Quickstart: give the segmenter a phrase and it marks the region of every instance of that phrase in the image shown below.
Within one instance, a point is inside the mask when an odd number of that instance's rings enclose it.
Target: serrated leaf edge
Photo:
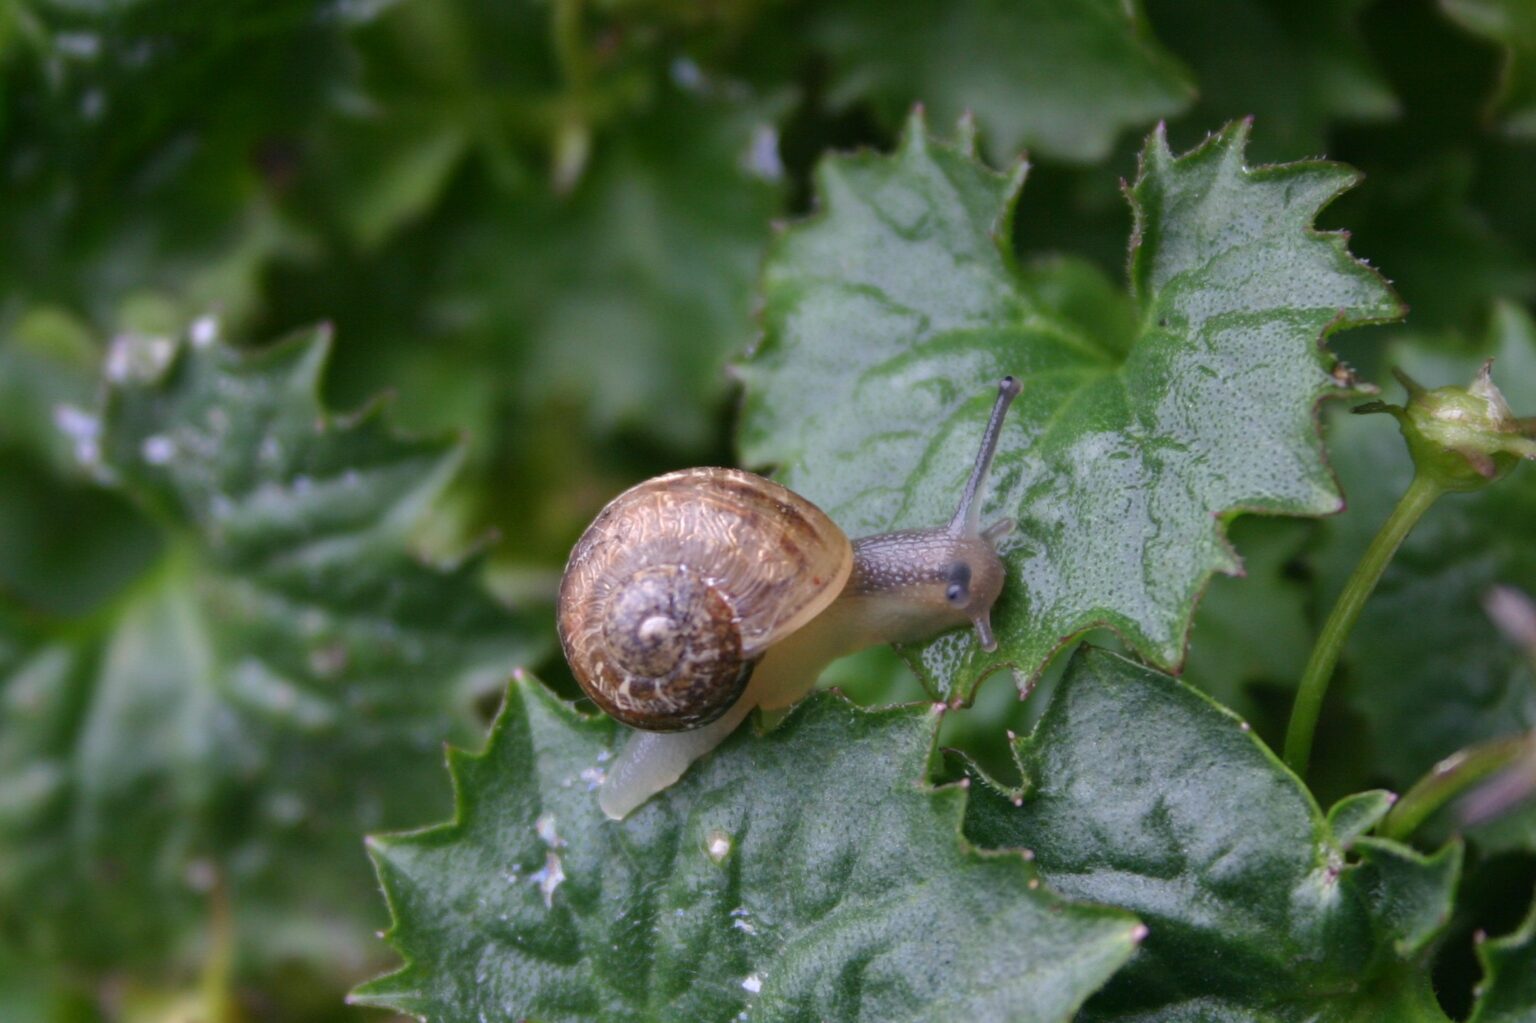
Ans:
[[[378,936],[401,956],[401,966],[355,987],[346,997],[347,1003],[402,1011],[424,1022],[428,1019],[411,1008],[411,1001],[422,996],[417,990],[399,987],[418,966],[395,941],[404,923],[398,896],[396,849],[408,843],[451,839],[465,828],[474,805],[464,785],[467,772],[490,760],[519,709],[536,702],[557,719],[581,730],[601,729],[615,735],[613,723],[600,715],[585,715],[557,696],[529,672],[519,669],[512,674],[505,696],[479,751],[469,751],[445,743],[445,759],[453,794],[453,812],[450,819],[419,828],[367,836],[364,846],[374,867],[391,922]],[[1148,929],[1132,914],[1122,908],[1068,900],[1046,886],[1025,850],[977,847],[964,836],[963,829],[970,779],[934,785],[926,781],[926,768],[937,753],[939,712],[930,704],[902,704],[871,708],[860,707],[837,690],[823,690],[800,702],[774,730],[784,727],[813,701],[835,701],[853,713],[863,716],[901,718],[916,723],[928,717],[928,748],[921,765],[923,775],[910,781],[914,788],[938,800],[949,817],[959,855],[988,860],[1012,860],[1024,867],[1032,896],[1042,900],[1053,910],[1068,909],[1119,918],[1123,924],[1124,964],[1145,937]]]

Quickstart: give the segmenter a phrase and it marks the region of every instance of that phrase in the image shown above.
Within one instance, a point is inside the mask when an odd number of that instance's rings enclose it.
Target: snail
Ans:
[[[565,656],[583,690],[604,712],[637,730],[603,779],[598,803],[609,818],[620,819],[680,778],[689,765],[724,740],[755,707],[768,712],[787,708],[808,692],[829,661],[873,644],[918,641],[970,622],[984,650],[996,649],[989,613],[1003,586],[1004,570],[994,544],[1015,525],[1007,518],[981,529],[978,508],[1006,412],[1021,387],[1012,376],[1003,377],[977,457],[953,518],[946,525],[849,539],[819,507],[778,483],[735,468],[697,468],[670,473],[640,483],[609,502],[575,544],[560,585],[557,608],[558,631]]]

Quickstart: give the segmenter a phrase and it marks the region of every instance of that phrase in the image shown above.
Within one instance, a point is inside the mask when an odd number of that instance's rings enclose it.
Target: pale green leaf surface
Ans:
[[[947,522],[970,464],[996,378],[1013,372],[1025,385],[1004,432],[984,520],[1011,514],[1020,526],[1002,545],[1009,578],[993,616],[1002,647],[986,659],[958,632],[929,645],[921,655],[928,673],[968,695],[977,676],[1007,662],[1033,677],[1067,637],[1106,623],[1143,654],[1168,667],[1179,663],[1195,598],[1212,572],[1237,568],[1221,524],[1237,511],[1319,515],[1339,507],[1313,419],[1317,401],[1342,389],[1319,339],[1337,327],[1398,315],[1396,299],[1376,275],[1350,258],[1340,237],[1311,230],[1313,214],[1354,179],[1346,168],[1318,162],[1248,170],[1241,162],[1246,126],[1236,125],[1180,159],[1154,134],[1130,196],[1137,218],[1131,265],[1136,333],[1129,338],[1100,332],[1116,317],[1088,321],[1013,262],[1007,235],[1022,174],[994,175],[962,147],[939,144],[915,118],[896,154],[829,158],[818,173],[823,213],[785,233],[772,252],[764,276],[765,336],[744,375],[743,455],[748,464],[777,466],[782,481],[816,501],[851,535]]]
[[[972,852],[958,837],[967,794],[961,786],[929,790],[921,783],[937,720],[924,706],[866,713],[827,693],[813,697],[768,737],[740,732],[670,789],[620,824],[601,815],[593,792],[618,729],[606,719],[582,718],[526,677],[512,686],[485,754],[451,754],[459,810],[452,824],[373,841],[373,854],[396,920],[388,938],[407,960],[403,969],[362,987],[353,998],[432,1020],[521,1019],[589,1021],[870,1020],[1063,1020],[1132,953],[1137,923],[1126,913],[1070,905],[1038,888],[1033,868],[1016,854]]]
[[[1026,148],[1047,156],[1077,161],[1102,160],[1119,133],[1180,112],[1194,94],[1187,72],[1156,42],[1137,4],[1109,0],[1030,0],[1006,5],[980,0],[931,0],[894,6],[871,0],[823,6],[811,26],[812,37],[831,55],[833,103],[847,104],[868,99],[893,126],[913,103],[924,103],[940,123],[948,123],[970,110],[986,128],[989,153],[1001,161]]]
[[[1500,483],[1473,494],[1448,494],[1432,507],[1404,544],[1362,612],[1346,647],[1347,683],[1343,692],[1369,725],[1374,765],[1392,785],[1404,790],[1437,761],[1468,745],[1536,727],[1536,682],[1523,652],[1499,634],[1481,604],[1490,587],[1498,583],[1536,594],[1536,467],[1521,463]],[[1350,504],[1349,514],[1327,522],[1312,557],[1319,581],[1319,607],[1329,607],[1353,564],[1410,480],[1413,467],[1397,426],[1389,417],[1338,415],[1330,424],[1331,452]],[[1495,356],[1493,377],[1519,415],[1536,411],[1536,327],[1525,312],[1503,305],[1496,312],[1485,354]],[[1390,349],[1389,361],[1429,387],[1467,384],[1483,356],[1447,354],[1444,345],[1404,343]],[[1501,841],[1536,841],[1535,823],[1524,828],[1525,838],[1507,834]]]
[[[0,692],[0,916],[12,917],[25,905],[19,937],[34,950],[80,966],[152,964],[162,974],[195,955],[211,889],[225,892],[232,903],[242,965],[295,957],[344,981],[366,968],[371,885],[359,842],[366,829],[412,822],[446,797],[436,763],[441,740],[473,734],[473,702],[546,641],[483,593],[471,562],[440,570],[410,556],[405,539],[457,462],[457,444],[395,437],[374,408],[354,417],[332,417],[315,395],[329,340],[318,331],[249,356],[208,338],[123,337],[108,354],[97,472],[153,512],[166,543],[162,559],[108,608],[83,622],[29,625],[14,642]]]
[[[1385,790],[1372,790],[1344,797],[1328,810],[1327,825],[1335,840],[1345,848],[1349,848],[1357,838],[1366,834],[1387,815],[1396,799],[1395,795]]]
[[[1015,745],[1024,788],[1016,794],[984,784],[973,791],[965,833],[984,848],[1029,848],[1049,885],[1075,898],[1133,910],[1150,931],[1133,961],[1084,1007],[1081,1020],[1444,1021],[1429,985],[1426,951],[1449,917],[1462,854],[1455,844],[1428,858],[1398,844],[1357,836],[1362,824],[1386,808],[1380,792],[1353,797],[1325,818],[1305,788],[1235,716],[1182,683],[1103,651],[1083,647],[1061,682],[1035,731]]]

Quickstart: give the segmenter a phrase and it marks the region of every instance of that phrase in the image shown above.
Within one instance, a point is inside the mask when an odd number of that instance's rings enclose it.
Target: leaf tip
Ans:
[[[967,157],[973,159],[977,157],[978,136],[979,130],[976,118],[972,109],[968,107],[963,110],[957,121],[956,128],[956,143],[960,152]]]
[[[913,104],[902,129],[899,150],[905,152],[921,152],[927,148],[928,138],[927,118],[925,105],[920,101]]]

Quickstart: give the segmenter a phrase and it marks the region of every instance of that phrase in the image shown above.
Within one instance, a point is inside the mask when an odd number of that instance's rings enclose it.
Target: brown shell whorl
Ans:
[[[602,628],[601,642],[588,645],[591,672],[599,679],[620,679],[614,691],[589,690],[597,700],[600,692],[612,702],[602,709],[631,725],[652,730],[676,730],[700,726],[718,717],[739,697],[751,673],[752,662],[743,659],[737,621],[730,604],[700,573],[682,565],[644,567],[615,588],[604,614],[593,621]]]
[[[771,644],[801,626],[834,599],[852,570],[852,550],[844,534],[815,506],[772,481],[734,469],[696,469],[660,476],[623,493],[604,509],[575,546],[562,581],[558,609],[559,633],[566,657],[583,689],[606,713],[631,726],[655,732],[697,728],[719,717],[741,696],[757,659]]]

